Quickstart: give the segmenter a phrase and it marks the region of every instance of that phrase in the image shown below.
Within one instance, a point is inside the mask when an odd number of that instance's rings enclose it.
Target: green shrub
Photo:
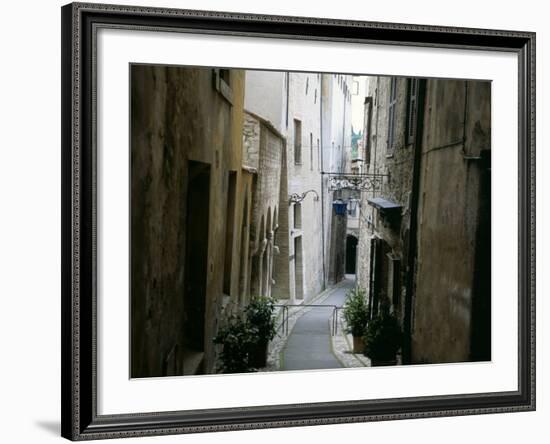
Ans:
[[[257,352],[258,345],[265,346],[276,334],[274,311],[275,300],[267,297],[257,297],[246,306],[242,317],[232,315],[228,318],[226,326],[219,329],[218,334],[214,337],[213,342],[222,345],[222,350],[219,356],[220,363],[219,370],[224,373],[242,373],[256,370],[253,357]]]
[[[245,309],[246,318],[248,323],[253,327],[257,329],[259,342],[267,342],[272,340],[276,333],[274,312],[275,308],[275,299],[268,297],[257,297],[250,302]]]
[[[365,353],[371,360],[380,361],[390,361],[395,359],[398,351],[401,347],[403,336],[401,328],[396,317],[384,310],[377,317],[369,322],[366,331],[364,338],[365,349]]]
[[[349,291],[344,306],[343,314],[346,325],[345,329],[346,333],[350,333],[356,337],[360,337],[364,335],[369,317],[369,310],[366,298],[366,291],[362,288],[354,288]]]
[[[258,330],[254,328],[245,320],[233,315],[227,320],[227,325],[219,330],[213,341],[215,344],[219,344],[223,346],[222,350],[219,356],[221,363],[218,369],[224,373],[242,373],[251,371],[249,363],[249,350],[257,342]]]

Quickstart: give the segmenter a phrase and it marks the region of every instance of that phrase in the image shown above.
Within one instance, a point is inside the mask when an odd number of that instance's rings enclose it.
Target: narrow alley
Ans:
[[[318,369],[341,368],[342,364],[336,357],[332,350],[331,333],[331,322],[334,306],[342,307],[345,302],[347,292],[354,286],[354,280],[346,278],[342,283],[330,291],[329,296],[320,303],[327,307],[313,307],[297,320],[288,338],[286,345],[283,350],[281,362],[281,370]]]
[[[491,82],[311,72],[270,71],[186,66],[132,65],[131,174],[131,378],[482,361],[491,360]]]

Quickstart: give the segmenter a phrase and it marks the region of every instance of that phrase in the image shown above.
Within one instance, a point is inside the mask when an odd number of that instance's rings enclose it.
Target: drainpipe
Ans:
[[[289,86],[290,78],[290,74],[288,71],[285,73],[286,79],[286,123],[287,135],[288,135],[289,115]]]
[[[324,188],[324,177],[322,173],[324,170],[324,152],[323,129],[323,92],[324,74],[321,74],[320,97],[320,110],[319,114],[320,118],[320,150],[321,172],[320,176],[321,184],[321,222],[322,228],[321,232],[322,238],[322,260],[323,282],[323,291],[326,287],[326,267],[325,263],[326,259],[325,244],[325,211]]]
[[[376,168],[377,154],[378,140],[379,142],[378,133],[379,111],[379,105],[380,101],[379,96],[379,84],[380,76],[377,77],[374,99],[376,102],[376,120],[375,124],[376,134],[376,139],[374,144],[373,167],[373,173],[376,174],[377,172]],[[376,197],[376,192],[373,186],[372,194],[373,193],[372,197]],[[373,105],[374,108],[374,102]]]
[[[346,118],[346,98],[344,94],[343,111],[342,136],[341,149],[340,170],[341,174],[342,173],[344,172],[345,162],[345,153],[346,149],[345,145],[345,140]]]
[[[403,325],[404,334],[403,353],[403,364],[411,364],[412,335],[412,301],[415,289],[415,273],[417,249],[417,226],[420,174],[425,107],[427,79],[420,79],[418,86],[418,103],[417,118],[414,145],[414,153],[413,174],[411,196],[411,200],[407,270],[404,320]]]

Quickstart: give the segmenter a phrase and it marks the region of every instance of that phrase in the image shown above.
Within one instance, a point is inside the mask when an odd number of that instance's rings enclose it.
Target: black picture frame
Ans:
[[[525,411],[535,410],[535,33],[526,32],[351,21],[329,19],[275,16],[95,4],[73,3],[62,7],[62,98],[62,276],[62,436],[71,440],[111,438],[246,429],[356,422],[397,419]],[[95,237],[96,221],[95,142],[94,39],[97,26],[107,27],[221,34],[314,40],[513,52],[518,56],[519,76],[519,132],[518,147],[519,169],[518,196],[519,200],[518,337],[518,391],[354,401],[216,409],[101,416],[97,414],[97,400],[95,362],[96,340],[95,274],[96,248]]]

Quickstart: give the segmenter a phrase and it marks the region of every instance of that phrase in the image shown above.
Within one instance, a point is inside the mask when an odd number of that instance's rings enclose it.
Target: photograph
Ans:
[[[536,32],[529,26],[496,25],[493,11],[480,22],[472,13],[447,24],[427,20],[422,13],[404,21],[362,13],[362,9],[325,11],[319,4],[296,13],[239,9],[220,11],[189,8],[73,3],[61,7],[61,214],[61,436],[71,440],[126,438],[283,428],[302,429],[358,423],[391,422],[368,439],[385,440],[399,424],[471,416],[485,431],[499,428],[489,419],[495,415],[536,410],[536,264],[535,160]],[[443,422],[437,437],[449,431]],[[460,442],[472,438],[452,433]],[[418,435],[412,428],[400,437]]]
[[[142,378],[441,364],[491,361],[491,160],[492,84],[490,80],[394,76],[366,73],[313,72],[129,63],[129,179],[130,335],[129,378]]]

